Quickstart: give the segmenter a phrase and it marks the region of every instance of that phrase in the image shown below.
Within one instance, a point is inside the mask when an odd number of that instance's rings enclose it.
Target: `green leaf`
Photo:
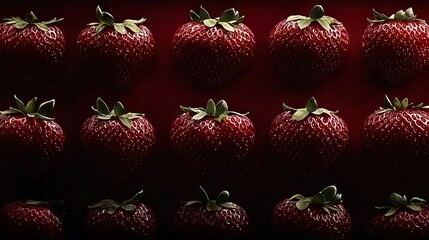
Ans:
[[[310,16],[310,18],[315,19],[319,19],[323,17],[324,15],[324,10],[322,6],[320,5],[316,5],[316,7],[315,5],[311,11]]]
[[[390,109],[394,109],[394,107],[387,95],[385,95],[384,101],[385,107]]]
[[[125,205],[121,205],[121,208],[125,210],[125,211],[132,212],[136,211],[136,206],[133,204],[127,204]]]
[[[394,100],[394,105],[396,109],[401,109],[402,106],[401,103],[397,97],[395,97]]]
[[[45,24],[41,23],[33,23],[37,26],[36,27],[43,31],[48,31],[49,29]]]
[[[105,115],[109,115],[110,113],[109,107],[107,105],[99,96],[96,101],[96,109],[101,113]]]
[[[32,115],[34,117],[39,118],[43,120],[50,121],[54,120],[54,118],[51,118],[44,115],[42,115],[38,113],[33,113],[35,114],[29,114],[28,116],[32,117],[30,116]]]
[[[189,15],[191,20],[193,21],[197,21],[197,22],[201,20],[200,16],[195,12],[192,10],[190,10],[190,14]]]
[[[200,7],[199,16],[201,20],[210,19],[210,16],[207,10],[205,10],[201,5]]]
[[[193,205],[199,203],[201,203],[201,201],[190,201],[186,202],[185,206],[188,206]]]
[[[129,119],[125,117],[119,117],[119,119],[124,126],[130,129],[132,126],[132,121]]]
[[[410,202],[413,203],[420,202],[425,203],[426,201],[427,200],[418,197],[414,197],[412,198],[411,198]]]
[[[219,22],[228,22],[234,19],[235,15],[235,11],[236,12],[234,8],[231,8],[226,10],[220,15],[219,20]]]
[[[414,17],[413,9],[410,7],[405,10],[405,15],[410,17]]]
[[[422,207],[413,203],[409,204],[408,203],[407,208],[408,208],[414,211],[418,212],[422,211]]]
[[[41,114],[42,115],[46,115],[50,113],[53,109],[55,105],[55,99],[54,99],[44,102],[41,104],[40,105],[37,111],[37,113]]]
[[[304,18],[298,21],[298,27],[301,29],[303,29],[309,26],[313,21],[313,19],[309,18]]]
[[[102,11],[99,5],[96,7],[96,18],[100,21],[102,21]]]
[[[395,207],[391,208],[386,212],[384,216],[388,216],[386,217],[394,215],[399,209],[399,207]]]
[[[292,119],[296,121],[300,121],[306,118],[309,114],[309,112],[305,109],[299,109],[292,115]]]
[[[225,100],[221,100],[216,104],[216,108],[215,115],[217,116],[221,116],[219,115],[224,114],[228,113],[228,106]]]
[[[200,111],[202,112],[199,112],[192,117],[193,120],[197,120],[197,121],[202,119],[206,116],[207,116],[206,112]]]
[[[34,113],[36,103],[37,97],[35,97],[31,99],[27,104],[25,108],[25,112],[28,113]]]
[[[222,208],[215,203],[211,201],[207,203],[206,208],[209,211],[220,211]]]
[[[213,100],[211,99],[209,99],[206,106],[206,111],[207,115],[213,115],[215,114],[216,106]]]
[[[200,201],[205,204],[208,202],[209,202],[209,198],[205,190],[200,186],[198,190],[198,197],[199,201]]]
[[[320,205],[324,204],[326,199],[324,195],[321,193],[317,193],[312,199],[312,201],[311,201],[313,204]]]
[[[327,31],[331,31],[331,28],[328,20],[323,18],[318,19],[316,21]]]
[[[306,197],[302,196],[304,195],[298,194],[297,194],[293,195],[293,196],[289,198],[289,200],[293,200],[297,199],[300,200]]]
[[[25,112],[25,106],[23,102],[15,95],[14,94],[15,101],[17,106],[20,111]]]
[[[124,22],[124,24],[123,25],[134,33],[140,33],[141,31],[141,29],[134,23],[128,22]]]
[[[92,205],[89,205],[88,208],[107,208],[107,207],[112,205],[115,204],[115,201],[111,199],[107,199],[103,200],[99,202]]]
[[[99,34],[107,25],[104,23],[102,23],[98,25],[95,30],[96,30],[96,34]]]
[[[22,21],[23,22],[18,22],[13,25],[18,29],[23,29],[27,26],[28,26],[29,23]]]
[[[115,30],[121,34],[126,34],[127,31],[126,30],[124,24],[120,23],[114,23],[113,25]]]
[[[398,207],[403,207],[407,205],[407,201],[400,195],[396,193],[392,193],[389,198],[391,203],[395,206]]]
[[[325,204],[320,206],[322,207],[322,208],[325,212],[330,213],[330,211],[328,207],[329,206]]]
[[[313,112],[318,109],[318,105],[316,99],[313,97],[311,97],[307,103],[306,106],[306,110],[309,112]]]
[[[114,115],[118,117],[123,115],[125,114],[125,110],[123,104],[119,101],[117,101],[114,106],[113,111],[114,111]]]
[[[226,22],[219,22],[219,23],[224,29],[228,31],[233,32],[235,31],[235,28],[230,24]]]
[[[403,10],[399,10],[399,11],[395,13],[394,18],[394,19],[399,20],[404,20],[405,18],[405,12]]]
[[[120,205],[114,205],[116,204],[112,205],[106,208],[107,213],[111,215],[114,214],[119,206]]]
[[[223,191],[217,196],[216,200],[216,204],[219,204],[217,205],[222,204],[228,202],[228,201],[230,197],[229,192],[227,191]]]
[[[374,17],[376,20],[386,20],[389,18],[384,14],[382,14],[378,12],[374,9],[372,9]]]
[[[302,211],[303,210],[307,209],[310,203],[311,203],[311,199],[307,198],[305,198],[296,202],[296,207],[300,210]]]
[[[337,194],[337,188],[335,186],[331,185],[332,186],[329,186],[323,189],[321,192],[325,197],[327,201],[333,200]]]
[[[227,203],[218,204],[220,207],[228,209],[234,209],[238,206],[237,205],[231,202],[225,202]]]
[[[103,12],[101,18],[102,20],[101,21],[109,25],[113,25],[114,23],[114,18],[111,14],[107,12]]]
[[[408,107],[409,103],[409,102],[408,98],[404,98],[406,99],[403,99],[401,103],[402,107],[402,109],[406,109]]]
[[[216,25],[217,21],[216,19],[207,19],[203,20],[204,25],[208,27],[212,27]]]
[[[291,21],[295,21],[300,20],[306,18],[305,16],[299,15],[293,15],[289,16],[286,20],[287,22]]]
[[[244,16],[239,17],[237,20],[236,20],[233,22],[231,23],[237,24],[242,23],[244,20]]]

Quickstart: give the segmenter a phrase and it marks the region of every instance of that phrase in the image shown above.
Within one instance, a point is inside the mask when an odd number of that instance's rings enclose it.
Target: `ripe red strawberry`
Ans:
[[[210,99],[207,103],[206,109],[189,107],[180,107],[185,112],[175,119],[171,127],[170,136],[172,147],[179,157],[188,163],[191,167],[195,169],[200,176],[207,177],[219,176],[236,168],[244,161],[254,147],[255,139],[255,129],[250,119],[243,114],[228,110],[228,105],[223,99],[216,104]]]
[[[370,115],[365,122],[363,130],[363,143],[366,149],[393,174],[404,174],[418,169],[422,163],[426,162],[429,156],[429,123],[429,114],[426,110],[428,107],[422,104],[414,105],[405,98],[402,102],[395,98],[393,104],[386,95],[384,100],[385,108],[381,108]]]
[[[81,143],[104,174],[114,181],[123,181],[135,173],[144,163],[154,148],[155,142],[155,130],[149,121],[140,113],[126,113],[121,102],[117,101],[111,112],[105,102],[99,97],[96,102],[96,108],[92,107],[96,114],[88,118],[83,124],[81,130]]]
[[[316,175],[322,173],[332,166],[336,160],[340,157],[347,147],[349,139],[347,126],[343,120],[332,111],[322,108],[318,108],[316,100],[312,97],[307,103],[305,108],[296,109],[283,104],[284,112],[278,115],[272,122],[269,133],[271,145],[273,149],[287,166],[293,170],[308,175]]]
[[[65,53],[65,40],[63,32],[57,26],[52,25],[64,19],[54,19],[47,21],[39,21],[37,17],[31,11],[26,18],[14,17],[7,19],[2,23],[0,23],[0,67],[15,81],[26,84],[33,83],[61,62]]]
[[[347,210],[342,203],[342,195],[338,194],[335,186],[328,186],[312,197],[305,197],[299,194],[295,195],[289,199],[285,199],[276,205],[272,213],[272,224],[275,231],[280,234],[284,235],[285,239],[321,239],[338,240],[349,239],[351,234],[352,226],[351,218]]]
[[[50,209],[50,204],[46,202],[34,201],[31,200],[27,201],[20,201],[9,203],[2,208],[1,217],[2,239],[7,240],[25,240],[29,239],[40,240],[58,240],[63,239],[64,228],[61,221]]]
[[[180,206],[174,217],[173,224],[174,232],[177,238],[175,239],[186,239],[193,240],[206,239],[210,240],[229,239],[245,239],[248,235],[250,228],[249,218],[245,210],[236,204],[228,201],[230,196],[228,191],[223,191],[217,196],[216,200],[210,200],[204,189],[200,186],[198,193],[198,201],[189,201]]]
[[[298,85],[308,87],[315,86],[322,80],[326,79],[328,75],[337,70],[343,62],[349,45],[349,38],[347,30],[342,23],[331,17],[324,15],[324,10],[322,6],[316,5],[312,10],[309,17],[298,15],[293,15],[279,22],[272,30],[269,36],[269,49],[275,63],[278,67],[282,74],[286,76],[288,80],[293,82]]]
[[[413,12],[412,8],[408,8],[405,12],[401,10],[389,17],[374,10],[373,11],[375,20],[368,19],[369,24],[363,34],[362,43],[362,47],[365,59],[369,66],[387,83],[391,85],[395,85],[400,84],[425,67],[429,62],[429,27],[424,20],[417,19]]]
[[[124,240],[141,240],[152,239],[156,232],[156,219],[151,209],[146,205],[140,202],[139,203],[144,191],[140,191],[132,198],[121,203],[115,201],[111,199],[102,200],[100,202],[90,206],[84,220],[84,229],[89,238],[93,240],[115,240],[119,239]]]
[[[391,206],[377,207],[378,210],[386,211],[386,213],[381,213],[374,217],[371,223],[370,230],[370,235],[375,239],[406,240],[422,240],[429,239],[429,208],[426,204],[426,200],[414,196],[408,203],[406,196],[401,196],[395,192],[390,195],[390,200]]]
[[[208,12],[201,6],[198,14],[191,10],[190,17],[192,21],[185,24],[178,28],[173,37],[173,53],[176,60],[198,85],[204,88],[213,88],[221,86],[230,81],[247,66],[255,51],[255,37],[253,33],[243,22],[244,16],[240,16],[238,11],[232,8],[226,10],[217,18],[211,18]]]
[[[144,18],[137,20],[126,19],[123,23],[115,23],[114,18],[110,13],[102,11],[99,6],[96,9],[96,16],[99,21],[98,23],[89,23],[90,27],[83,29],[80,33],[77,40],[77,47],[80,55],[83,60],[99,77],[113,85],[122,86],[137,78],[147,64],[153,59],[155,52],[155,43],[151,32],[146,26],[142,25],[147,19]]]
[[[14,95],[17,106],[17,108],[11,108],[8,110],[0,112],[0,152],[3,163],[9,172],[20,177],[33,178],[37,178],[47,173],[55,165],[63,150],[65,139],[63,131],[59,125],[53,121],[54,119],[46,116],[53,110],[55,103],[54,99],[43,103],[36,109],[36,98],[31,99],[26,105]]]

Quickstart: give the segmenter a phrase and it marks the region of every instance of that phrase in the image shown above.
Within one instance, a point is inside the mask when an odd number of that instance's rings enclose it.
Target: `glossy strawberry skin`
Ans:
[[[173,53],[176,60],[197,84],[204,88],[213,88],[221,86],[229,81],[246,67],[255,53],[255,37],[252,31],[243,23],[238,24],[234,32],[230,32],[224,29],[220,26],[208,27],[202,23],[194,22],[190,22],[181,26],[174,35],[173,40]]]
[[[308,176],[317,175],[322,173],[332,166],[337,159],[345,152],[349,141],[348,129],[346,124],[341,118],[334,114],[330,115],[324,114],[316,116],[311,114],[301,121],[292,120],[292,115],[290,111],[284,111],[275,118],[271,125],[269,134],[271,146],[285,164],[293,170]]]
[[[155,53],[155,42],[152,34],[146,26],[140,25],[141,33],[134,33],[128,30],[126,34],[121,34],[112,27],[107,27],[98,34],[95,33],[96,25],[83,29],[80,33],[77,40],[77,47],[82,60],[104,80],[114,86],[123,86],[137,77],[142,71],[147,64],[153,60]]]
[[[153,150],[155,145],[155,130],[149,121],[144,117],[137,118],[132,120],[132,127],[128,130],[118,119],[108,120],[99,120],[96,116],[92,116],[83,123],[81,130],[81,142],[84,148],[90,155],[92,160],[100,167],[104,174],[114,181],[121,181],[125,180],[136,172],[143,164]]]
[[[124,240],[142,240],[153,239],[156,232],[156,217],[150,208],[144,204],[140,203],[136,203],[136,212],[128,212],[120,208],[117,209],[115,213],[109,214],[106,209],[89,209],[84,220],[84,226],[86,234],[94,240],[102,240],[100,239],[111,240],[121,239]]]
[[[57,162],[64,148],[65,138],[63,131],[59,125],[53,121],[46,121],[36,118],[32,118],[19,115],[0,115],[0,152],[6,168],[13,174],[20,177],[33,178],[37,178],[47,173]]]
[[[398,211],[393,215],[388,217],[384,216],[384,213],[380,213],[372,220],[369,232],[370,232],[370,236],[374,239],[411,240],[423,240],[429,238],[429,207],[424,207],[422,211],[416,212],[406,208]]]
[[[29,239],[44,240],[58,240],[63,239],[63,233],[64,231],[62,222],[52,211],[45,207],[28,205],[24,202],[19,201],[5,205],[2,210],[1,222],[2,230],[2,235],[4,240],[25,240]]]
[[[426,66],[429,62],[429,31],[429,25],[420,21],[388,21],[384,23],[370,23],[363,34],[362,43],[362,47],[365,59],[369,66],[375,70],[377,74],[389,84],[394,85],[400,84]]]
[[[363,143],[367,150],[392,173],[401,175],[410,171],[416,170],[429,158],[429,125],[427,124],[429,120],[429,114],[425,110],[417,109],[407,109],[403,110],[390,111],[380,114],[375,112],[368,117],[364,125],[363,132]]]
[[[338,25],[331,25],[331,31],[327,32],[321,25],[315,22],[303,29],[300,29],[297,22],[285,20],[278,23],[271,31],[268,40],[270,53],[274,61],[281,73],[285,75],[289,81],[293,81],[296,85],[307,87],[311,87],[316,85],[330,74],[338,69],[345,59],[349,44],[349,36],[347,30],[342,24]]]
[[[187,113],[183,113],[176,118],[171,127],[170,136],[172,147],[179,157],[185,161],[203,177],[219,176],[234,169],[240,165],[254,148],[255,140],[255,129],[250,119],[245,116],[231,115],[227,116],[227,119],[220,122],[210,117],[197,121],[193,120],[191,114]]]
[[[174,217],[173,224],[174,231],[178,239],[208,239],[212,240],[227,239],[247,239],[250,229],[250,221],[248,216],[244,209],[238,206],[234,209],[223,209],[217,212],[215,211],[207,211],[206,207],[200,204],[197,204],[188,206],[182,205],[177,211]]]
[[[12,25],[4,23],[0,23],[0,66],[13,80],[24,84],[28,84],[50,71],[60,63],[65,53],[66,42],[63,32],[56,26],[48,26],[49,30],[45,31],[41,30],[34,25],[30,25],[21,30]]]
[[[289,237],[286,239],[313,239],[340,240],[349,239],[351,235],[352,225],[352,220],[346,208],[341,204],[337,205],[339,211],[331,211],[328,213],[318,206],[311,205],[306,209],[302,211],[296,208],[296,202],[285,199],[276,205],[272,213],[272,221],[273,229],[282,236]]]

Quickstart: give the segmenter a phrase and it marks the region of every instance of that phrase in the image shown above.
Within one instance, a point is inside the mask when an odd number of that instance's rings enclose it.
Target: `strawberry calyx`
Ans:
[[[203,24],[208,27],[213,27],[218,24],[222,26],[225,30],[232,32],[234,32],[237,25],[243,22],[244,18],[244,16],[240,16],[238,10],[237,12],[234,8],[230,8],[224,11],[220,16],[220,17],[215,18],[211,18],[207,10],[205,10],[201,5],[200,8],[199,14],[192,10],[190,10],[190,15],[189,15],[192,21],[204,23]]]
[[[376,114],[382,114],[386,112],[399,110],[412,109],[429,109],[429,106],[425,105],[422,103],[415,105],[412,101],[410,104],[408,98],[406,98],[401,101],[396,97],[394,99],[393,104],[387,95],[385,95],[384,99],[384,103],[385,107],[380,107],[376,112]]]
[[[186,107],[180,106],[181,110],[185,112],[193,113],[196,115],[193,115],[192,119],[197,121],[202,119],[205,117],[212,117],[216,120],[220,122],[226,119],[228,115],[235,115],[244,116],[250,113],[247,113],[249,112],[243,114],[234,111],[230,111],[228,110],[228,106],[225,100],[221,100],[217,103],[215,104],[213,100],[209,99],[206,105],[205,109],[201,107],[193,108],[195,107]]]
[[[99,5],[96,8],[96,18],[100,21],[98,22],[90,23],[87,25],[92,26],[97,26],[96,29],[96,34],[98,34],[104,29],[107,27],[114,27],[114,28],[117,32],[121,34],[125,34],[127,33],[127,29],[133,32],[134,33],[139,33],[142,31],[141,30],[138,26],[143,24],[146,20],[145,18],[142,18],[138,20],[128,19],[125,20],[121,23],[115,23],[115,19],[114,18],[110,13],[102,11]]]
[[[24,104],[15,94],[14,96],[15,100],[17,107],[18,108],[11,107],[7,110],[3,111],[0,111],[0,114],[6,115],[13,114],[19,114],[32,118],[37,118],[48,121],[54,120],[55,119],[47,116],[53,109],[55,105],[55,99],[52,99],[48,101],[44,102],[40,104],[36,112],[36,103],[37,97],[32,98],[27,104]]]
[[[301,194],[297,194],[288,199],[291,201],[296,200],[296,208],[302,211],[306,209],[311,205],[319,206],[328,213],[330,213],[330,210],[337,211],[339,210],[337,205],[342,202],[342,194],[337,193],[337,188],[333,185],[326,187],[315,195],[311,197],[305,197]]]
[[[299,108],[299,109],[291,107],[283,103],[283,109],[287,111],[294,111],[294,114],[292,115],[292,119],[296,121],[300,121],[304,119],[309,115],[312,114],[317,115],[326,114],[330,115],[338,113],[338,111],[333,111],[323,108],[319,108],[316,99],[312,96],[307,103],[305,108]]]
[[[4,21],[8,24],[12,24],[18,29],[23,29],[27,27],[29,25],[33,24],[38,28],[43,31],[48,31],[49,29],[48,25],[54,24],[63,20],[63,18],[58,19],[56,18],[46,21],[39,21],[39,20],[31,10],[26,17],[27,18],[23,19],[19,16],[10,18],[5,18]]]
[[[105,121],[113,119],[119,119],[120,121],[125,127],[130,128],[132,127],[132,122],[131,120],[142,117],[145,115],[142,113],[132,113],[130,112],[126,113],[123,104],[119,101],[116,102],[112,110],[110,110],[106,103],[100,98],[97,98],[96,103],[96,107],[91,106],[92,110],[98,115],[96,115],[97,119],[101,120],[105,120]]]
[[[291,21],[298,22],[298,26],[300,29],[304,29],[309,26],[312,22],[317,22],[321,26],[327,31],[331,31],[331,25],[338,25],[342,24],[335,19],[329,16],[325,16],[324,9],[321,5],[317,5],[312,8],[312,9],[309,17],[300,15],[293,15],[289,16],[286,20],[287,22]]]
[[[374,9],[371,11],[373,11],[373,15],[375,19],[366,19],[371,23],[381,23],[389,21],[417,21],[424,22],[426,21],[422,19],[418,19],[416,15],[414,13],[412,8],[410,7],[404,11],[400,10],[388,17],[388,16],[382,13],[378,12]]]
[[[185,206],[189,206],[197,204],[202,204],[206,206],[207,211],[213,212],[217,212],[222,210],[223,209],[234,209],[238,206],[237,205],[233,203],[228,201],[230,197],[230,195],[228,191],[223,191],[217,196],[216,200],[211,200],[205,190],[200,186],[198,190],[198,200],[188,201],[186,202]]]
[[[64,201],[62,200],[56,200],[48,201],[30,200],[26,200],[23,202],[27,205],[32,206],[37,206],[47,208],[51,210],[52,212],[60,214],[65,214],[65,212],[63,210],[63,205]]]
[[[105,209],[107,213],[111,215],[113,214],[120,208],[126,211],[127,212],[135,212],[136,210],[136,205],[141,199],[143,195],[143,190],[142,190],[137,193],[130,199],[124,201],[120,203],[115,201],[111,199],[106,199],[92,205],[88,206],[88,208],[93,209],[99,208],[100,209]]]
[[[376,209],[381,211],[385,211],[387,212],[383,215],[387,217],[394,215],[399,209],[407,208],[412,210],[413,211],[418,212],[422,211],[422,209],[426,204],[426,200],[418,197],[413,197],[408,203],[406,196],[404,195],[402,196],[397,193],[392,193],[389,197],[390,202],[391,206],[386,206],[376,207]]]

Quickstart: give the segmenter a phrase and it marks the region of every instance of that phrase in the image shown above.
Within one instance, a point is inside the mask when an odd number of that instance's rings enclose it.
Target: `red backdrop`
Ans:
[[[356,1],[348,3],[341,1],[164,1],[156,1],[45,1],[41,3],[33,1],[23,1],[0,4],[0,18],[23,15],[32,9],[40,19],[65,18],[59,25],[65,34],[67,43],[67,54],[59,72],[50,83],[40,83],[37,87],[13,88],[6,78],[0,78],[0,108],[5,109],[14,104],[13,93],[25,100],[37,95],[41,101],[54,98],[58,101],[53,114],[66,133],[66,149],[60,165],[53,173],[40,180],[30,182],[12,179],[2,174],[0,201],[3,203],[22,198],[65,199],[67,213],[66,218],[70,239],[78,239],[81,233],[80,224],[86,205],[107,197],[122,200],[131,196],[141,188],[145,190],[144,202],[151,206],[158,218],[160,239],[167,239],[171,219],[180,201],[196,198],[197,185],[203,185],[213,197],[221,190],[229,189],[233,201],[246,208],[252,220],[255,239],[259,239],[270,234],[269,218],[273,207],[279,201],[296,193],[310,195],[330,184],[337,185],[353,218],[354,236],[360,240],[365,233],[367,223],[375,212],[374,205],[383,203],[391,191],[429,198],[424,177],[394,178],[385,174],[382,166],[377,165],[364,151],[361,144],[361,130],[366,117],[382,104],[384,93],[401,98],[408,97],[415,102],[429,102],[429,97],[426,93],[428,69],[424,70],[412,79],[401,86],[392,88],[380,84],[364,63],[361,52],[361,35],[368,23],[365,18],[372,17],[371,8],[389,14],[412,6],[418,17],[429,20],[429,4],[409,1],[406,5],[400,1]],[[172,152],[169,143],[169,131],[171,123],[180,112],[179,105],[203,106],[209,98],[227,100],[232,111],[249,112],[257,131],[256,148],[245,165],[232,176],[210,181],[198,179]],[[256,55],[247,70],[230,84],[216,91],[202,91],[189,82],[172,58],[171,41],[175,30],[189,19],[188,14],[190,9],[197,10],[201,3],[213,15],[218,15],[227,8],[234,7],[245,16],[245,24],[251,28],[257,38]],[[346,62],[339,72],[314,89],[297,89],[286,82],[273,66],[268,52],[267,39],[269,33],[276,23],[292,14],[307,15],[314,4],[322,4],[327,14],[343,22],[350,34],[350,46]],[[281,165],[269,147],[268,132],[271,121],[282,111],[282,102],[298,107],[302,107],[311,96],[317,97],[320,107],[340,110],[339,114],[348,125],[350,132],[350,149],[332,170],[320,177],[308,178],[296,175]],[[92,114],[90,109],[99,95],[111,105],[117,100],[121,100],[129,111],[144,112],[155,128],[157,140],[155,152],[137,176],[124,184],[112,184],[92,173],[94,169],[81,149],[79,138],[80,127],[84,120]],[[113,14],[117,20],[147,18],[146,26],[152,31],[156,42],[156,60],[138,80],[121,89],[114,89],[96,83],[95,78],[80,62],[76,50],[76,39],[79,32],[87,23],[95,21],[95,6],[101,4],[102,9]]]

